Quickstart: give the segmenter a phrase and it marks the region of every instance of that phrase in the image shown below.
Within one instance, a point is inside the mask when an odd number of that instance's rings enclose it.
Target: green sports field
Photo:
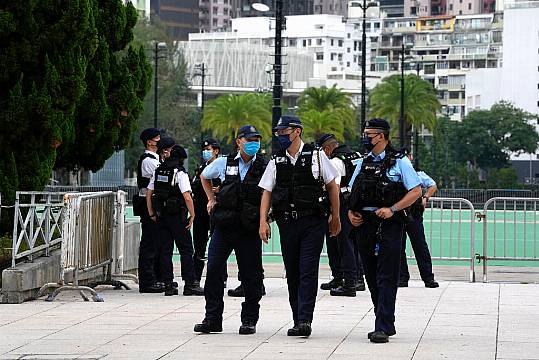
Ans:
[[[488,257],[515,258],[519,259],[509,261],[489,260],[489,266],[498,265],[525,267],[539,267],[539,261],[529,261],[534,259],[539,260],[539,210],[532,211],[514,210],[489,210],[485,219],[479,221],[470,210],[448,209],[426,209],[424,216],[425,235],[430,249],[434,264],[445,265],[466,265],[470,263],[464,259],[470,259],[474,253],[484,255],[483,246],[484,231],[486,231]],[[263,246],[263,251],[267,254],[280,254],[279,232],[276,225],[272,223],[272,236],[269,244]],[[279,255],[271,256],[264,256],[264,263],[279,263],[283,260]],[[139,220],[131,214],[133,210],[128,206],[127,215],[128,220]],[[413,255],[408,241],[407,254]],[[475,243],[472,252],[471,243],[474,234]],[[322,262],[327,264],[327,258],[322,258]]]

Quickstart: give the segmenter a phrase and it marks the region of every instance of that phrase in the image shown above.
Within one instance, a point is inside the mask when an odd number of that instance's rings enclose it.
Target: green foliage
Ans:
[[[311,87],[303,91],[298,101],[298,108],[297,113],[305,125],[304,134],[307,140],[316,141],[321,134],[328,133],[334,133],[337,138],[341,141],[348,140],[355,140],[357,136],[358,127],[356,110],[349,96],[344,93],[334,85],[330,89],[324,86],[319,88]]]
[[[271,112],[267,106],[267,95],[250,93],[241,95],[223,95],[212,101],[208,101],[206,106],[202,125],[204,130],[211,131],[212,135],[220,139],[224,139],[228,144],[232,144],[238,131],[241,126],[249,124],[256,127],[263,137],[263,141],[267,142],[271,140]]]
[[[131,3],[124,7],[122,0],[86,0],[46,1],[31,0],[27,1],[2,2],[0,8],[0,127],[5,130],[0,133],[0,142],[6,155],[0,159],[0,190],[9,200],[15,190],[41,190],[48,181],[53,167],[99,169],[114,150],[125,148],[135,127],[136,120],[142,111],[142,100],[149,88],[151,69],[142,51],[135,47],[124,50],[132,39],[137,13]]]
[[[410,131],[412,125],[416,128],[422,128],[422,126],[432,131],[436,124],[436,113],[440,108],[440,104],[436,96],[436,92],[430,83],[413,74],[409,74],[404,77],[405,113],[405,124],[407,131]],[[370,117],[379,117],[387,119],[391,124],[393,138],[398,132],[398,122],[400,114],[401,94],[400,75],[392,75],[383,79],[370,93]]]

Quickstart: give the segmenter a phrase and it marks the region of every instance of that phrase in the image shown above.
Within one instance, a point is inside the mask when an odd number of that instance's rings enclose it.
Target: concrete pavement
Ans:
[[[204,298],[179,296],[165,297],[159,294],[140,294],[135,290],[130,291],[101,288],[105,303],[84,303],[76,293],[62,293],[53,304],[40,300],[22,304],[0,306],[0,359],[250,359],[309,359],[463,359],[539,359],[539,284],[508,284],[441,281],[439,289],[426,289],[420,281],[411,281],[409,288],[399,289],[397,308],[397,335],[393,336],[388,344],[371,344],[366,337],[367,332],[373,330],[374,318],[368,291],[358,293],[357,298],[335,298],[320,290],[317,301],[312,335],[309,339],[286,337],[286,330],[292,325],[285,280],[280,278],[267,278],[265,283],[268,294],[262,299],[260,319],[255,336],[239,336],[241,299],[225,297],[225,317],[223,334],[200,335],[192,332],[193,325],[204,318]],[[238,284],[234,279],[229,279],[229,289]]]

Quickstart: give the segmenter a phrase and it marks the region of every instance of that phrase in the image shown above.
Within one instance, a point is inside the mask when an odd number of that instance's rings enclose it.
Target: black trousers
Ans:
[[[312,322],[318,287],[319,262],[327,226],[327,221],[324,217],[311,215],[300,218],[296,220],[277,221],[280,235],[280,241],[286,273],[289,296],[289,301],[292,312],[294,322],[303,321]]]
[[[210,227],[210,218],[207,212],[206,203],[196,204],[195,209],[195,214],[196,214],[193,225],[193,234],[195,278],[200,282],[205,264],[206,252]]]
[[[142,288],[152,286],[156,281],[155,263],[158,256],[157,256],[159,249],[159,229],[156,223],[151,219],[149,217],[147,210],[145,210],[141,217],[141,238],[139,250],[138,266],[139,286]]]
[[[414,221],[410,223],[405,224],[402,238],[402,242],[400,266],[400,281],[405,282],[409,281],[410,277],[406,256],[406,235],[408,235],[417,263],[421,278],[425,282],[434,280],[434,275],[432,271],[432,262],[430,252],[425,237],[423,222],[423,216],[419,216],[414,218]]]
[[[347,284],[354,284],[358,279],[358,258],[354,243],[354,239],[350,237],[352,229],[352,226],[347,215],[348,211],[345,206],[341,206],[340,210],[341,228],[341,232],[335,237],[329,237],[329,227],[326,233],[326,244],[328,255],[329,264],[333,277],[337,279],[344,279]],[[359,264],[361,267],[361,262],[359,259]]]
[[[195,277],[193,259],[193,245],[190,231],[186,228],[187,222],[187,218],[180,213],[178,214],[163,214],[158,220],[158,224],[161,243],[160,256],[160,265],[161,273],[160,278],[166,283],[171,283],[174,279],[172,258],[173,254],[174,242],[180,253],[181,269],[181,275],[186,284],[192,285],[195,281]]]
[[[358,227],[358,243],[364,267],[366,281],[370,292],[376,315],[375,326],[375,331],[382,331],[389,333],[395,333],[395,307],[399,276],[400,258],[403,224],[399,219],[380,220],[373,212],[362,212],[365,222]],[[381,235],[377,235],[380,226]]]
[[[228,258],[234,249],[245,295],[245,299],[242,305],[241,318],[242,322],[248,321],[256,323],[259,317],[259,302],[262,296],[262,245],[258,231],[247,231],[240,227],[226,227],[216,226],[211,238],[208,250],[208,259],[206,279],[204,288],[206,304],[206,319],[218,323],[222,322],[224,306],[223,295],[224,297],[223,278]]]

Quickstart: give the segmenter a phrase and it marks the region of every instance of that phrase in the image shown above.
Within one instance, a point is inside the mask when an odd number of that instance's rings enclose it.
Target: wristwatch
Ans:
[[[394,205],[390,207],[390,209],[392,212],[393,213],[397,212],[398,210],[396,206]]]

